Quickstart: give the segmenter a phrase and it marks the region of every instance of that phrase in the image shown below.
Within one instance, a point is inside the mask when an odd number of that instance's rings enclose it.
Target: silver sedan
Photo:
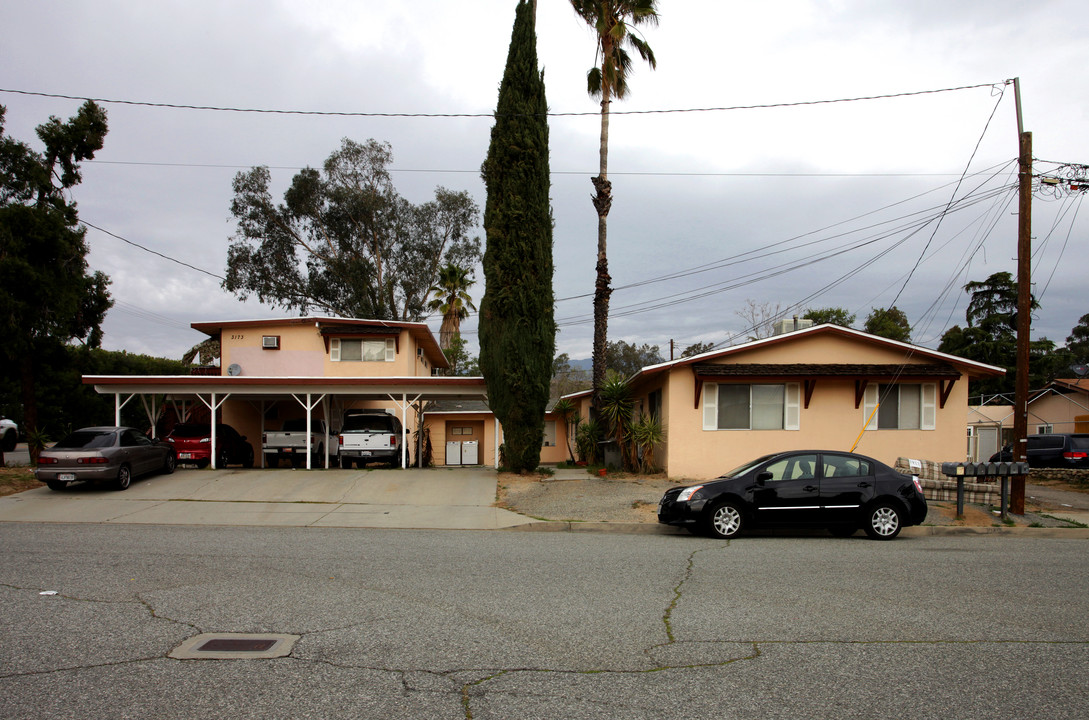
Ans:
[[[129,487],[134,477],[157,471],[173,473],[176,461],[174,450],[169,444],[151,440],[142,431],[126,427],[89,427],[75,431],[52,447],[41,452],[35,474],[38,480],[44,482],[53,490],[62,490],[70,483],[80,481],[110,481],[116,489],[123,490]]]

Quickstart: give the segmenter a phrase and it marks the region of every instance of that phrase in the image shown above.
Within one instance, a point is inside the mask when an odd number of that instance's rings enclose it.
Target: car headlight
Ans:
[[[684,488],[678,496],[676,500],[678,502],[686,502],[690,500],[696,492],[700,490],[704,485],[693,486]]]

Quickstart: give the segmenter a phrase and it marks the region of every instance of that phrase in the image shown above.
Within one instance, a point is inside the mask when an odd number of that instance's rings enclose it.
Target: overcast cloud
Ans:
[[[660,0],[661,24],[645,33],[659,60],[656,72],[641,64],[630,79],[631,97],[613,105],[614,112],[733,107],[871,96],[980,85],[977,89],[879,100],[781,108],[613,116],[609,168],[616,198],[609,219],[609,255],[614,288],[609,338],[669,347],[744,339],[745,324],[735,313],[750,301],[788,308],[843,306],[864,320],[870,309],[896,302],[914,326],[913,341],[935,348],[944,329],[964,321],[964,282],[1015,269],[1017,127],[1011,78],[1020,77],[1025,125],[1040,161],[1089,163],[1089,85],[1085,80],[1084,28],[1089,27],[1089,5],[1082,0],[871,3],[863,0],[789,0],[773,3]],[[0,89],[169,104],[365,113],[490,113],[494,108],[514,15],[515,0],[380,2],[84,2],[65,0],[0,6]],[[116,303],[105,322],[105,347],[174,358],[205,337],[188,326],[195,321],[284,316],[287,312],[238,299],[219,288],[233,226],[229,211],[231,178],[241,169],[268,164],[279,192],[306,165],[317,167],[346,137],[392,143],[396,186],[413,203],[427,201],[437,185],[470,192],[483,208],[486,191],[479,176],[492,118],[327,117],[186,110],[105,103],[111,131],[74,194],[86,222],[206,272],[182,266],[91,228],[91,267],[109,274]],[[594,62],[593,37],[564,0],[539,0],[538,52],[553,113],[591,113],[550,119],[558,352],[589,357],[596,225],[589,179],[597,170],[598,107],[585,93],[585,72]],[[1089,307],[1084,278],[1089,213],[1076,215],[1082,197],[1037,195],[1033,210],[1035,291],[1042,304],[1033,332],[1061,342]],[[8,134],[38,146],[32,129],[52,115],[69,118],[81,102],[0,91]],[[955,191],[966,206],[934,224],[893,232],[944,208]],[[475,344],[475,317],[462,328]],[[475,299],[485,291],[479,270]]]

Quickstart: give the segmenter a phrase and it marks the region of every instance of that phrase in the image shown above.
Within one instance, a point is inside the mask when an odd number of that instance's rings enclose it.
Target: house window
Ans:
[[[742,429],[763,430],[798,430],[800,425],[800,387],[798,383],[778,384],[708,384],[704,386],[704,430]]]
[[[378,340],[332,338],[330,342],[330,359],[334,362],[393,362],[396,354],[394,340],[390,338]]]
[[[662,418],[662,406],[663,398],[661,389],[652,391],[648,395],[648,409],[650,416],[658,418]]]
[[[1049,424],[1041,424],[1036,427],[1036,434],[1053,434],[1053,425]]]
[[[934,430],[936,422],[936,386],[932,384],[873,384],[867,386],[864,395],[864,415],[868,421],[867,430],[886,429],[917,430]],[[879,405],[878,409],[874,413],[874,408]]]
[[[465,436],[471,436],[473,433],[473,427],[452,427],[450,431],[450,435]]]
[[[556,441],[557,423],[553,420],[546,420],[544,424],[544,431],[543,446],[547,447],[556,446]]]

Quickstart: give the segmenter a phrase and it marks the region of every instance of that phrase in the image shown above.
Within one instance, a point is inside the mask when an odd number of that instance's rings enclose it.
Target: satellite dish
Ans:
[[[228,375],[233,376],[237,376],[241,374],[242,370],[240,365],[236,363],[231,363],[227,369]]]
[[[1080,378],[1085,377],[1089,372],[1089,366],[1080,364],[1071,366],[1072,371]]]

